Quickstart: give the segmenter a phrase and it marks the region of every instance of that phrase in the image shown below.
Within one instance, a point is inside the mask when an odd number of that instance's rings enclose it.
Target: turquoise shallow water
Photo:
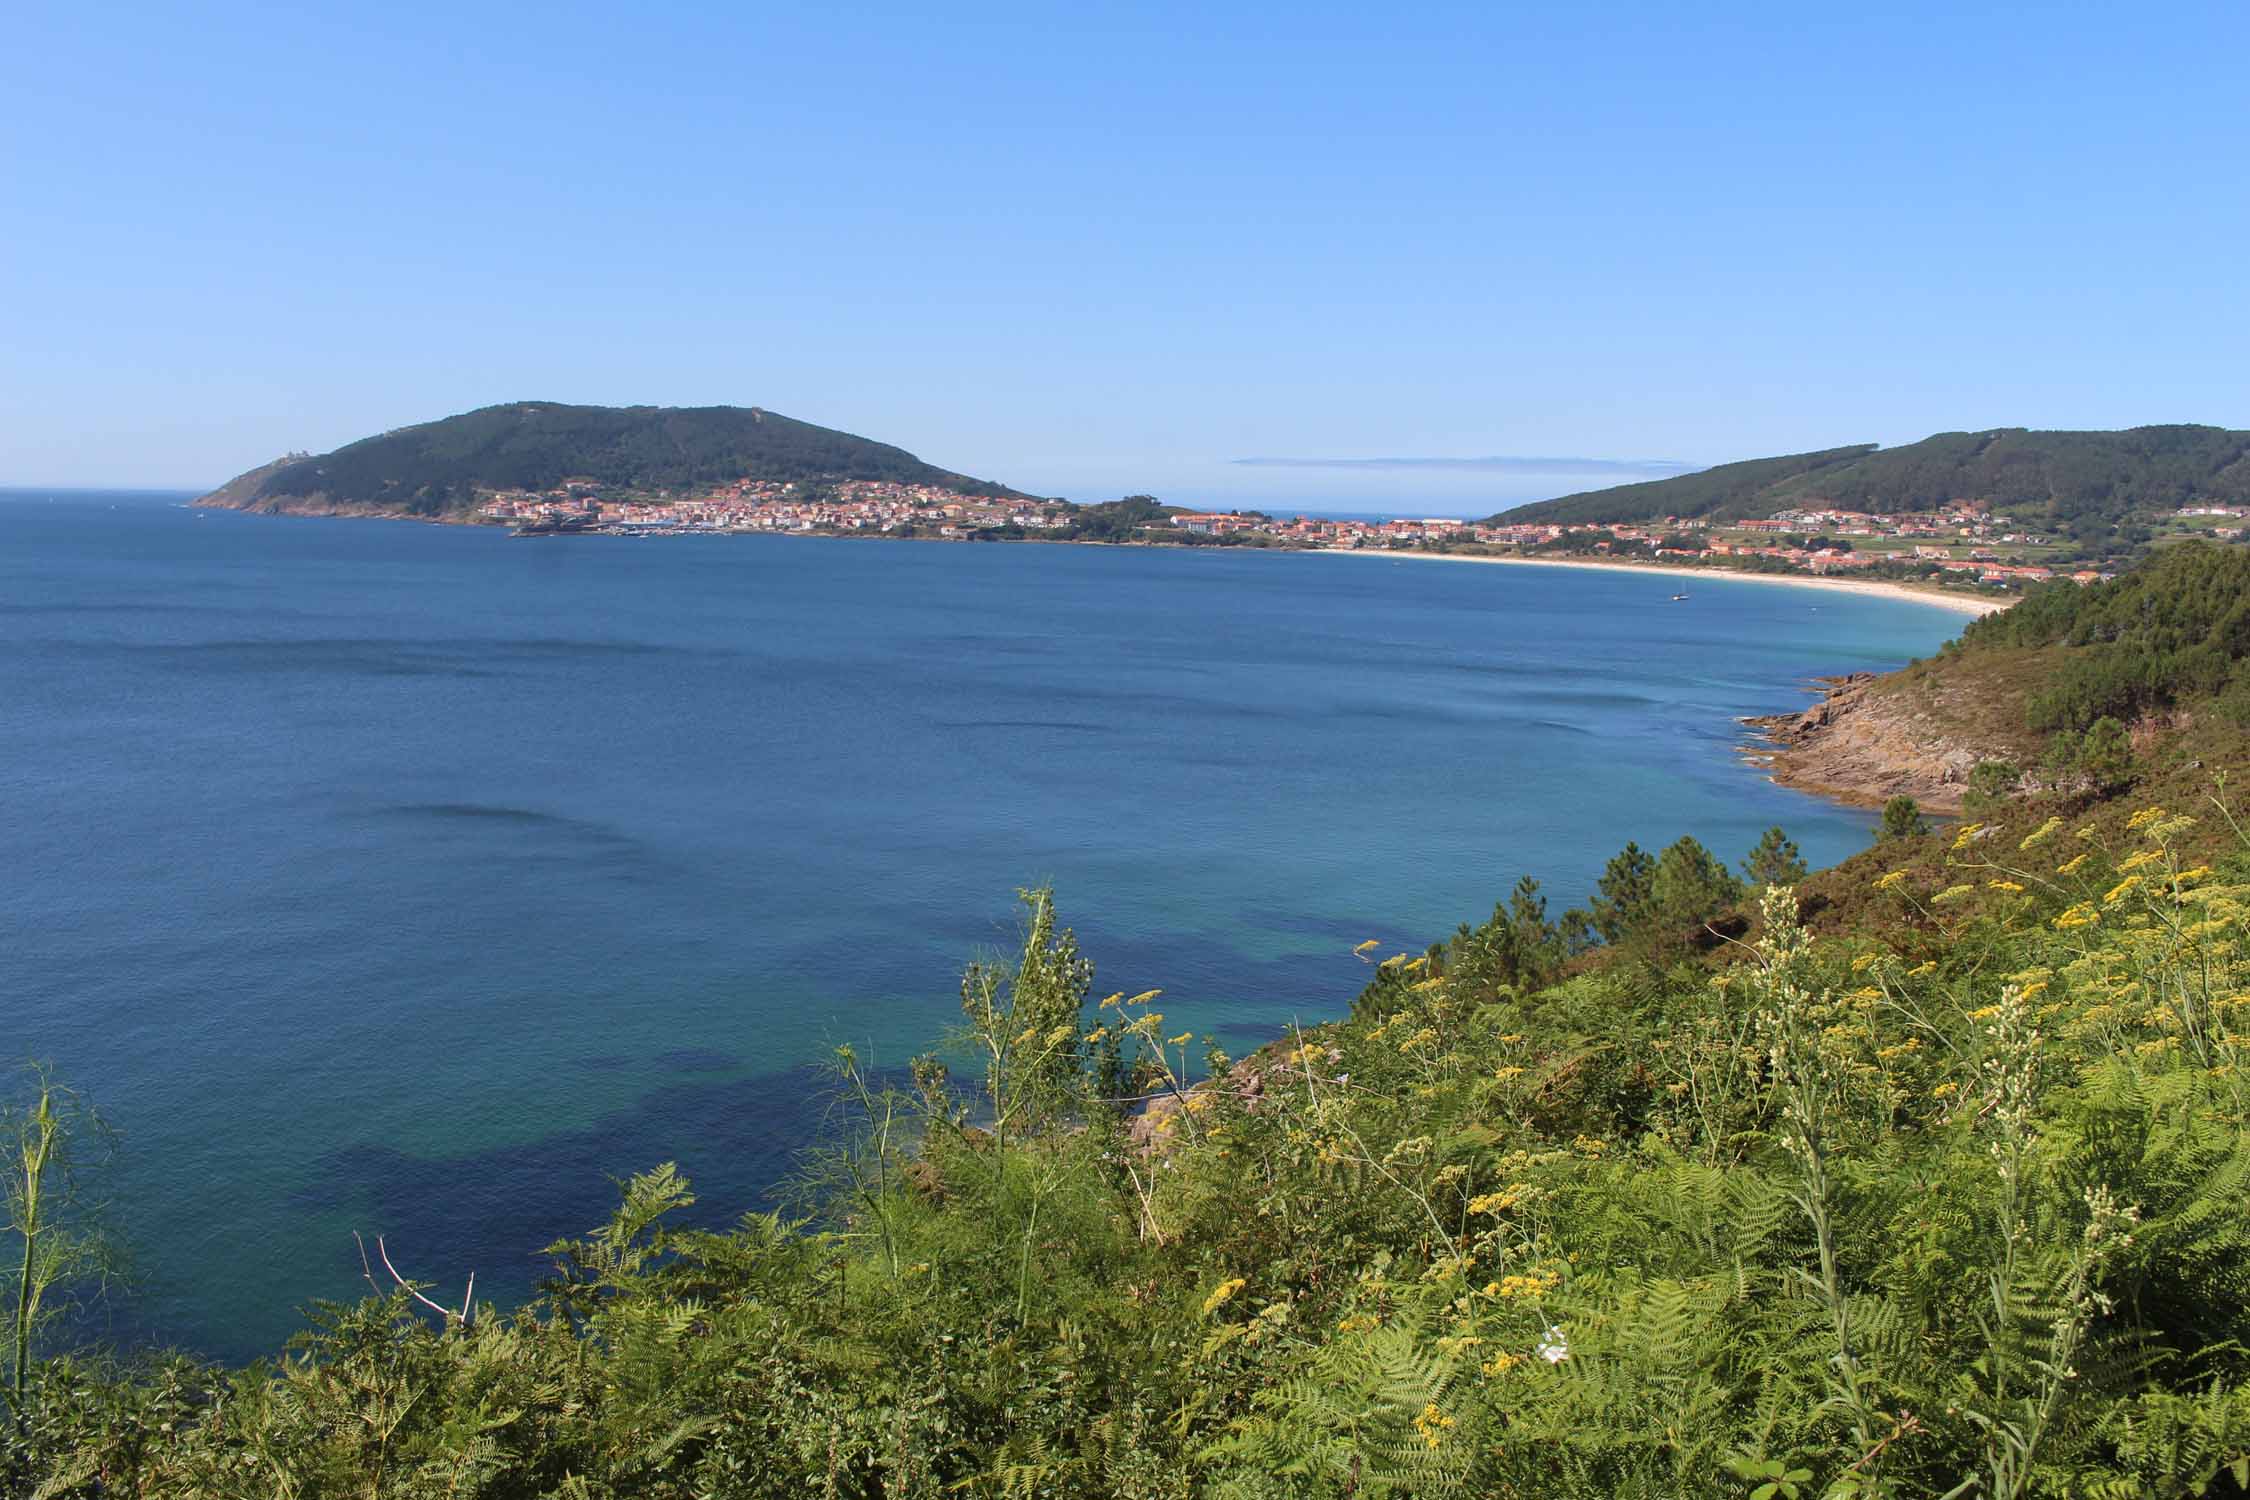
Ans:
[[[1779,821],[1819,864],[1865,844],[1866,817],[1773,787],[1733,757],[1738,715],[1795,707],[1810,674],[1893,666],[1957,633],[1959,618],[1919,605],[1713,579],[1677,605],[1665,580],[1587,572],[1297,555],[765,538],[513,541],[495,532],[193,512],[146,495],[0,495],[0,855],[13,878],[0,919],[0,988],[15,1053],[49,1059],[123,1130],[117,1217],[140,1262],[119,1330],[235,1357],[273,1346],[306,1300],[360,1289],[352,1228],[383,1232],[411,1274],[515,1299],[538,1273],[537,1247],[603,1217],[615,1177],[676,1157],[716,1222],[762,1204],[822,1115],[805,1066],[842,1041],[898,1065],[955,1020],[959,963],[1013,936],[1015,887],[1050,880],[1108,988],[1165,988],[1167,1013],[1243,1051],[1290,1020],[1339,1014],[1364,974],[1347,949],[1368,936],[1417,946],[1487,912],[1521,872],[1545,880],[1556,908],[1581,899],[1609,853],[1691,832],[1731,859]]]

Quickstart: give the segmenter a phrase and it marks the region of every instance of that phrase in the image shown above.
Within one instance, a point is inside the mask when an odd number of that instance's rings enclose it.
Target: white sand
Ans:
[[[1647,563],[1600,562],[1587,560],[1481,556],[1438,552],[1315,548],[1321,555],[1484,563],[1517,566],[1575,568],[1685,578],[1703,581],[1720,580],[1772,584],[1893,599],[1938,607],[1973,616],[1981,616],[2007,608],[2018,596],[1981,598],[1889,581],[1844,577],[1768,573]]]

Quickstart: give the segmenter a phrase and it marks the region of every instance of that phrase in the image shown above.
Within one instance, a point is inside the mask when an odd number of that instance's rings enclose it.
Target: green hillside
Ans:
[[[1652,520],[1667,516],[1692,517],[1705,515],[1750,516],[1766,514],[1772,507],[1758,508],[1769,491],[1790,480],[1830,470],[1875,451],[1874,445],[1864,444],[1802,454],[1737,462],[1675,477],[1611,487],[1518,507],[1491,519],[1506,523],[1545,522],[1572,525]]]
[[[500,490],[546,490],[570,479],[638,492],[690,492],[741,479],[777,481],[864,480],[925,484],[959,492],[1013,497],[1014,491],[927,464],[902,449],[754,408],[605,407],[526,402],[498,405],[381,434],[318,456],[294,455],[243,474],[204,498],[204,504],[255,510],[310,509],[437,517],[470,512],[478,495]]]
[[[1824,505],[1884,514],[1934,509],[1952,500],[1985,500],[1997,511],[2050,531],[2084,540],[2107,536],[2113,526],[2146,521],[2192,501],[2250,504],[2250,432],[2189,424],[2110,431],[2041,431],[2009,429],[1940,434],[1901,448],[1854,447],[1732,464],[1686,476],[1581,493],[1511,509],[1493,519],[1506,523],[1590,524],[1639,521],[1666,516],[1759,519],[1795,506]]]

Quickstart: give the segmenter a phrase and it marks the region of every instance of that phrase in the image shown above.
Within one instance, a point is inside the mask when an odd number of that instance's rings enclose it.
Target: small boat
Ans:
[[[1677,593],[1671,596],[1672,601],[1681,601],[1688,600],[1690,596],[1684,593]]]

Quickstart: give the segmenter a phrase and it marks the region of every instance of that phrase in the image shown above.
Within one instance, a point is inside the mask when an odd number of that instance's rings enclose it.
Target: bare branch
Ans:
[[[379,1298],[382,1294],[372,1275],[371,1265],[365,1253],[364,1239],[358,1231],[353,1230],[354,1238],[358,1246],[363,1266],[363,1276],[373,1293]]]
[[[382,1235],[376,1235],[376,1255],[382,1256],[382,1267],[391,1274],[391,1280],[405,1287],[408,1295],[441,1318],[461,1317],[461,1322],[468,1322],[468,1313],[454,1313],[450,1307],[441,1307],[414,1288],[414,1284],[398,1273],[398,1267],[391,1263],[391,1254],[387,1248],[382,1248]]]

